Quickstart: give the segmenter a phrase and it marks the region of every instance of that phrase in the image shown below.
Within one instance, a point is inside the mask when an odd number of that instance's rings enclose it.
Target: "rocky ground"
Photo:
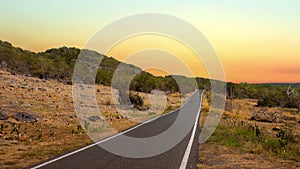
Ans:
[[[178,94],[169,95],[164,99],[159,95],[152,95],[141,93],[138,94],[143,97],[145,103],[150,109],[143,111],[139,111],[131,107],[125,109],[120,109],[116,106],[117,98],[111,97],[111,88],[100,85],[95,86],[97,104],[102,114],[86,115],[79,121],[74,109],[74,102],[72,96],[72,86],[57,82],[56,80],[44,80],[36,78],[18,75],[14,75],[5,71],[0,71],[0,164],[1,168],[24,168],[41,162],[50,158],[67,152],[91,143],[92,141],[89,136],[97,135],[97,138],[103,138],[109,136],[115,132],[124,130],[150,118],[160,115],[166,110],[170,111],[180,106],[181,102],[180,95]],[[165,100],[165,105],[154,104],[151,107],[150,102],[155,97]],[[98,125],[100,123],[106,125]],[[83,106],[88,108],[88,105]]]

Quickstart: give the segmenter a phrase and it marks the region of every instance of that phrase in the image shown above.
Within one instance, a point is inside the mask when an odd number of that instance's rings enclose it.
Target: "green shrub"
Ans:
[[[148,115],[155,115],[157,113],[155,112],[148,112]]]
[[[133,94],[131,91],[129,94],[130,101],[133,105],[134,103],[134,106],[143,106],[144,104],[144,102],[141,96],[140,97],[138,93]]]
[[[276,137],[268,135],[263,133],[263,131],[256,126],[250,125],[235,125],[232,124],[228,125],[219,125],[211,136],[208,141],[211,142],[231,147],[238,147],[243,150],[253,152],[251,153],[258,152],[256,153],[262,152],[266,152],[282,157],[295,160],[300,162],[300,156],[299,149],[295,148],[295,147],[292,141],[292,135],[291,131],[286,131],[282,130],[278,131]]]
[[[290,134],[285,134],[287,133],[283,130],[280,130],[277,135],[278,141],[279,146],[284,147],[286,147],[288,143],[288,141],[289,141],[291,137]]]

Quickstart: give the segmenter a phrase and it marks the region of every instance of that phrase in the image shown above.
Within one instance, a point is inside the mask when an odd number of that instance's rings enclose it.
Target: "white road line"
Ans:
[[[202,91],[201,96],[200,106],[199,109],[195,122],[191,136],[187,147],[184,155],[179,169],[186,169],[186,168],[188,161],[191,150],[195,135],[196,130],[198,126],[198,122],[199,118],[202,105],[201,106],[202,100],[202,96],[204,92],[205,91]]]
[[[94,146],[98,144],[100,144],[104,142],[109,140],[126,133],[139,127],[145,124],[153,121],[159,118],[161,118],[165,116],[169,115],[175,112],[183,107],[187,104],[191,97],[181,106],[182,107],[176,109],[169,113],[165,114],[161,116],[156,117],[152,119],[150,119],[142,123],[127,130],[122,132],[109,137],[100,141],[87,146],[82,148],[69,153],[54,159],[46,162],[34,167],[31,168],[33,169],[37,169],[41,167],[45,166],[49,164],[64,158],[77,153]]]

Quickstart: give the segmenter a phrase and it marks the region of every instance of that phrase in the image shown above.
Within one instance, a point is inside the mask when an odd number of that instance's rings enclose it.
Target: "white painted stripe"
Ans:
[[[186,168],[188,161],[192,146],[192,144],[193,144],[196,131],[196,130],[198,126],[198,122],[199,118],[202,105],[201,106],[202,100],[202,96],[204,92],[204,89],[201,94],[201,98],[199,110],[195,121],[192,133],[188,144],[184,155],[179,169],[186,169]]]
[[[152,119],[150,119],[140,124],[122,132],[109,137],[100,141],[87,146],[82,148],[69,153],[59,157],[46,162],[34,167],[32,167],[32,169],[36,169],[42,167],[59,160],[72,155],[82,151],[89,148],[97,145],[109,140],[126,133],[135,129],[145,124],[153,121],[159,118],[161,118],[165,116],[169,115],[175,112],[185,106],[190,99],[191,97],[180,107],[175,110],[174,110],[169,113],[165,114],[161,116],[156,117]]]

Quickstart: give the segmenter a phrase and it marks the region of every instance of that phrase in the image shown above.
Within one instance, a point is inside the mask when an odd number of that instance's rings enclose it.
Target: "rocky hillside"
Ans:
[[[24,168],[85,145],[92,142],[90,138],[86,135],[86,132],[93,133],[99,131],[99,123],[107,125],[100,125],[101,129],[101,137],[105,137],[112,134],[109,129],[120,131],[124,130],[139,123],[140,122],[176,108],[182,103],[178,93],[167,95],[168,101],[166,107],[152,106],[152,108],[142,111],[133,108],[120,112],[116,108],[116,100],[111,97],[111,87],[100,85],[95,85],[98,105],[101,111],[95,116],[87,116],[85,125],[80,125],[79,121],[75,112],[72,97],[72,86],[53,79],[48,80],[20,75],[15,75],[9,72],[0,70],[0,164],[1,168]],[[142,98],[145,105],[149,106],[149,99],[151,95],[144,93],[138,93]]]
[[[32,76],[42,79],[54,79],[71,85],[71,81],[77,57],[82,50],[75,48],[62,47],[55,49],[50,49],[43,52],[36,53],[13,46],[8,42],[0,41],[0,69],[9,71],[15,74]],[[156,88],[165,91],[169,91],[173,93],[180,91],[174,78],[183,79],[189,79],[182,76],[175,76],[157,77],[147,72],[139,70],[141,69],[129,64],[122,63],[126,67],[142,71],[132,80],[130,89],[136,91],[149,93]],[[114,58],[105,56],[94,51],[86,50],[84,51],[86,52],[103,57],[103,59],[100,65],[96,78],[96,83],[110,86],[113,75],[116,69],[121,63]],[[198,78],[197,79],[201,88],[209,88],[209,83],[208,79]]]

